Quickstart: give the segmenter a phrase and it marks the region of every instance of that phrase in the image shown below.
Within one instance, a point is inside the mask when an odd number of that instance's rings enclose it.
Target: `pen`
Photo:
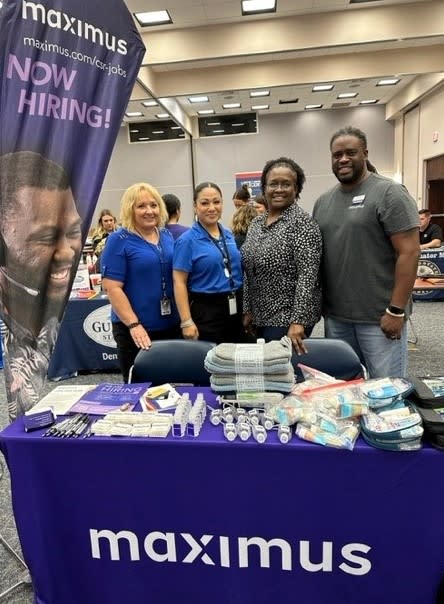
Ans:
[[[88,419],[88,415],[86,414],[79,414],[75,416],[74,415],[74,420],[72,424],[66,432],[62,437],[71,437],[75,435],[76,431],[79,426],[84,426],[84,421]]]
[[[75,429],[73,434],[74,438],[76,438],[80,436],[90,424],[91,423],[89,418],[87,415],[87,417],[83,419]]]
[[[45,437],[50,436],[55,436],[60,429],[69,422],[71,418],[69,418],[69,417],[65,419],[52,426],[48,430],[44,432],[43,436]]]

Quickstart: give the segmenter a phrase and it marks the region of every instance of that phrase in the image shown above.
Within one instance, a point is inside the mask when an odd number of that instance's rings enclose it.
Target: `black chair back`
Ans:
[[[361,363],[358,355],[348,343],[342,340],[327,338],[309,338],[304,341],[308,352],[300,355],[293,353],[292,358],[292,364],[295,370],[297,381],[302,381],[303,377],[300,369],[297,365],[301,363],[308,366],[328,374],[338,379],[349,380],[362,377],[365,377],[365,369]]]
[[[210,375],[204,367],[204,360],[208,351],[216,345],[212,342],[197,340],[178,340],[163,340],[153,341],[150,350],[140,350],[130,371],[129,382],[151,382],[153,386],[165,383],[180,384],[192,384],[198,386],[210,386]]]

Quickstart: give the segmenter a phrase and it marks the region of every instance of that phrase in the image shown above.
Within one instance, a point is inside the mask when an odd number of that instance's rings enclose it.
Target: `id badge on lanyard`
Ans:
[[[171,302],[169,298],[165,296],[160,300],[160,308],[161,316],[167,316],[171,315]]]
[[[236,295],[232,294],[228,296],[229,314],[232,315],[236,315],[237,313],[237,304]]]

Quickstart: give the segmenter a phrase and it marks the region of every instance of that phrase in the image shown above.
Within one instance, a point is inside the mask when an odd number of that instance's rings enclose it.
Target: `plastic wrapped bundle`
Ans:
[[[291,362],[292,349],[291,340],[287,337],[283,337],[280,341],[260,342],[256,344],[230,344],[226,343],[220,344],[208,352],[205,361],[205,368],[211,373],[210,380],[212,389],[217,392],[252,392],[271,391],[289,393],[294,385],[294,372]]]

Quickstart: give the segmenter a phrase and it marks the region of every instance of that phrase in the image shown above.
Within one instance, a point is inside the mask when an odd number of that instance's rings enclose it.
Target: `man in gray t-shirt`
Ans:
[[[387,178],[368,171],[366,163],[368,153],[365,133],[356,128],[348,127],[335,132],[331,140],[332,170],[340,183],[316,200],[313,215],[321,228],[324,250],[322,266],[323,307],[326,336],[339,338],[348,341],[356,351],[369,372],[370,377],[401,376],[406,374],[407,352],[406,319],[410,311],[410,297],[416,275],[419,252],[418,227],[418,210],[415,202],[404,187]]]

